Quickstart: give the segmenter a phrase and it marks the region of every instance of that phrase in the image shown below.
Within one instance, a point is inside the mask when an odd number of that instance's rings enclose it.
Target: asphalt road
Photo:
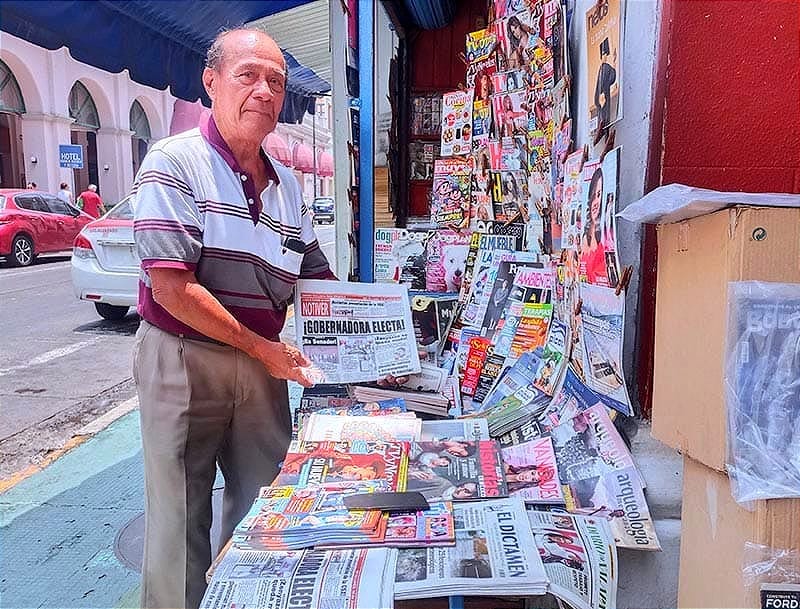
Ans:
[[[91,303],[77,300],[72,293],[69,258],[65,256],[44,256],[32,266],[23,269],[0,267],[0,419],[0,481],[40,461],[50,450],[62,447],[77,430],[120,403],[136,394],[131,375],[132,347],[139,320],[133,311],[120,323],[100,319]],[[330,261],[334,259],[334,226],[317,226],[318,240]]]

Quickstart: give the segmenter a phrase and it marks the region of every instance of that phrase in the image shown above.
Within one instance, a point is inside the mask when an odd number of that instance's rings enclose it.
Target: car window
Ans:
[[[114,207],[105,217],[113,219],[132,220],[133,218],[132,199],[125,199]]]
[[[69,206],[62,200],[56,197],[49,196],[45,196],[41,198],[43,198],[50,212],[56,214],[72,216],[73,214],[70,210]]]
[[[31,211],[49,213],[49,210],[42,199],[37,195],[25,194],[27,195],[19,195],[15,197],[15,203],[19,208]]]

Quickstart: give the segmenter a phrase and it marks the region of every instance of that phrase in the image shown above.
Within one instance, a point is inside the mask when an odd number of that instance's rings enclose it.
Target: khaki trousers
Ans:
[[[232,347],[174,336],[143,321],[137,333],[134,354],[134,372],[139,398],[145,473],[145,537],[142,576],[142,607],[158,609],[194,608],[199,606],[206,587],[205,574],[212,560],[210,538],[212,515],[211,493],[218,463],[225,479],[220,546],[227,541],[236,525],[247,512],[260,487],[272,481],[289,444],[291,429],[286,382],[271,377],[260,363]]]

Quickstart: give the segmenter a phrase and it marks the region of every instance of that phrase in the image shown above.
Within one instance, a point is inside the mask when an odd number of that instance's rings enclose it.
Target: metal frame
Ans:
[[[374,237],[374,56],[375,37],[374,30],[376,4],[371,0],[358,0],[358,58],[360,109],[359,132],[359,219],[358,236],[359,280],[363,283],[373,283],[373,250],[372,245]]]

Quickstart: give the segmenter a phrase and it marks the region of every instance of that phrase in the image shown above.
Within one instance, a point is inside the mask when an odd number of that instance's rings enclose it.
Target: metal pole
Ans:
[[[314,186],[313,190],[314,194],[314,198],[316,198],[318,193],[317,190],[317,157],[316,134],[316,114],[318,109],[317,106],[317,101],[315,98],[315,111],[312,117],[312,140],[313,162],[313,172]]]
[[[374,199],[374,143],[373,139],[374,105],[374,13],[376,5],[373,0],[358,0],[358,66],[360,109],[359,192],[359,236],[358,249],[360,282],[370,283],[373,281]]]
[[[349,277],[351,266],[351,251],[350,238],[352,227],[352,210],[348,197],[348,188],[350,184],[350,165],[348,149],[348,142],[350,130],[349,121],[349,100],[345,76],[347,69],[346,63],[348,43],[347,32],[347,18],[340,2],[329,2],[329,9],[333,74],[339,75],[332,79],[332,94],[333,142],[335,175],[334,180],[336,252],[336,261],[335,270],[338,277],[345,280]]]

